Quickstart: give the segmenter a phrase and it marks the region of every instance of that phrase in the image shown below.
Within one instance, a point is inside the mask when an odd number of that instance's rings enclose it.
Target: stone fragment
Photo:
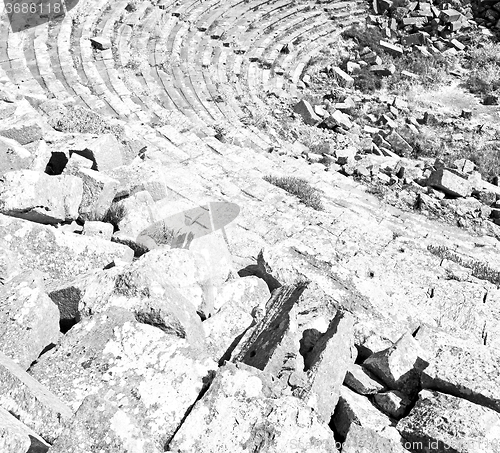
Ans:
[[[59,341],[59,311],[57,307],[51,300],[43,289],[43,276],[39,273],[34,272],[22,274],[9,281],[7,285],[0,285],[0,328],[0,337],[2,341],[0,345],[0,350],[23,368],[28,369],[32,362],[36,360],[42,351],[48,346]]]
[[[380,379],[391,389],[400,390],[409,395],[412,396],[417,392],[420,384],[420,375],[422,371],[429,363],[423,358],[427,355],[419,346],[418,342],[409,334],[405,334],[392,346],[382,351],[375,353],[363,362],[363,367],[367,369]]]
[[[324,453],[336,453],[334,436],[328,426],[319,420],[313,410],[298,399],[291,396],[284,396],[279,393],[271,376],[252,367],[239,364],[229,363],[219,370],[208,391],[196,404],[169,445],[169,451],[180,453],[198,452],[203,453],[227,453],[247,451],[259,451],[273,453],[280,453],[284,451]]]
[[[249,276],[242,278],[238,278],[229,281],[217,287],[214,294],[214,312],[217,312],[225,306],[229,304],[235,304],[244,311],[251,314],[255,308],[268,301],[271,295],[267,286],[263,280],[254,276]]]
[[[387,391],[389,392],[378,393],[374,395],[374,400],[377,406],[385,413],[391,417],[399,419],[404,416],[408,408],[411,403],[410,399],[403,393],[398,391]]]
[[[124,149],[113,134],[101,134],[98,138],[85,141],[83,140],[77,143],[70,151],[70,156],[74,153],[78,154],[92,161],[93,163],[92,170],[106,172],[122,165],[124,158]]]
[[[458,159],[453,162],[454,167],[461,173],[465,174],[469,174],[473,172],[475,167],[475,164],[471,161],[467,159]]]
[[[4,409],[0,408],[0,451],[3,453],[46,453],[50,447],[43,439]]]
[[[466,46],[456,39],[452,39],[451,41],[450,39],[450,44],[451,44],[459,51],[465,50]]]
[[[413,148],[411,146],[400,134],[393,130],[392,132],[385,136],[385,140],[389,143],[394,151],[399,154],[406,156],[413,152]]]
[[[83,181],[83,190],[82,201],[79,208],[79,216],[81,220],[88,221],[99,221],[103,219],[110,207],[116,194],[120,182],[105,175],[90,169],[81,168],[76,175]]]
[[[353,86],[354,82],[354,79],[348,74],[338,67],[335,67],[331,70],[333,71],[333,75],[337,81],[340,86],[348,88]]]
[[[159,328],[137,321],[131,312],[117,308],[81,321],[68,332],[61,343],[49,354],[44,355],[30,370],[31,375],[49,388],[75,411],[89,395],[103,395],[107,403],[120,410],[116,418],[109,405],[104,407],[105,413],[111,415],[111,429],[122,439],[138,436],[138,441],[154,445],[156,451],[162,451],[181,423],[188,410],[195,402],[217,365],[200,350],[192,348],[184,339],[166,332]],[[99,413],[91,405],[82,418],[90,417],[93,427],[100,419]],[[86,442],[101,442],[101,439],[86,439]],[[135,452],[132,446],[128,446],[130,453]],[[77,417],[77,423],[86,423]]]
[[[111,44],[110,40],[104,37],[100,36],[97,36],[90,38],[91,43],[94,48],[100,50],[104,50],[109,49],[111,48]]]
[[[70,408],[63,403],[59,398],[25,372],[19,365],[0,351],[0,407],[8,411],[28,427],[35,431],[47,441],[52,443],[62,432],[63,425],[73,414]]]
[[[305,123],[309,125],[314,125],[322,119],[315,113],[313,108],[309,102],[305,100],[302,100],[294,106],[294,112],[298,113],[302,118]]]
[[[78,209],[82,200],[83,184],[81,180],[73,176],[50,176],[43,173],[29,170],[19,170],[4,174],[0,184],[0,213],[40,223],[56,223],[68,220],[75,220],[78,216]]]
[[[475,404],[463,399],[441,393],[424,390],[419,393],[418,401],[408,416],[399,421],[396,427],[405,440],[403,446],[412,451],[454,451],[462,453],[484,452],[493,453],[498,451],[498,445],[500,441],[500,419],[498,413],[490,409]]]
[[[346,372],[346,376],[343,384],[352,390],[362,395],[368,395],[377,393],[386,390],[385,386],[376,380],[376,378],[369,372],[358,364],[352,364]]]
[[[112,224],[104,222],[96,221],[86,221],[83,228],[82,235],[87,236],[97,237],[106,240],[110,241],[113,234],[114,228]]]
[[[392,43],[386,41],[380,40],[379,44],[384,51],[390,54],[395,56],[399,56],[403,55],[404,51],[403,48],[397,45],[391,44]]]
[[[457,11],[453,9],[443,9],[445,10],[441,10],[440,17],[445,23],[455,22],[459,20],[461,16],[460,12]]]
[[[381,76],[389,76],[395,73],[396,69],[395,65],[391,64],[383,64],[381,65],[375,65],[371,66],[369,70],[374,73]]]
[[[93,237],[87,237],[74,234],[67,234],[55,228],[26,221],[6,216],[0,214],[0,238],[5,238],[11,252],[18,262],[21,269],[27,271],[39,270],[44,273],[45,285],[48,292],[63,283],[67,283],[78,276],[96,268],[101,269],[111,264],[116,260],[131,261],[133,257],[133,251],[128,247]]]
[[[438,188],[447,194],[456,197],[468,197],[471,193],[471,186],[468,180],[448,170],[441,168],[432,172],[427,181],[427,185]]]
[[[7,172],[15,171],[29,168],[32,162],[32,157],[31,153],[17,142],[13,140],[1,137],[0,138],[0,178]]]
[[[391,426],[391,419],[381,412],[371,403],[369,399],[354,392],[343,385],[341,388],[339,401],[337,405],[333,419],[336,432],[345,439],[353,424],[366,428],[370,428],[376,432],[380,432],[385,428]]]
[[[347,436],[342,446],[342,453],[403,453],[407,452],[399,442],[383,436],[372,429],[360,426],[356,423],[351,423]]]
[[[451,336],[442,331],[426,326],[422,326],[417,334],[416,339],[423,349],[427,350],[432,358],[428,367],[422,371],[422,387],[452,394],[490,408],[500,412],[500,357],[494,349],[479,344],[475,344]]]
[[[339,126],[347,130],[351,129],[352,127],[352,123],[348,115],[347,115],[339,110],[335,110],[327,119],[327,121],[335,126]]]

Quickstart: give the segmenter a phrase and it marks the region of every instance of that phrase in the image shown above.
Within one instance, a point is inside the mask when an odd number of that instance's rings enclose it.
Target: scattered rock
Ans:
[[[305,100],[301,100],[299,103],[294,106],[294,112],[298,113],[302,118],[305,123],[309,125],[314,125],[318,123],[321,119],[315,112],[313,108],[309,102]]]
[[[398,419],[403,417],[411,403],[410,399],[403,393],[398,391],[391,391],[380,393],[374,394],[374,400],[378,407],[385,413],[391,417]]]
[[[352,390],[362,395],[369,395],[384,391],[386,388],[383,384],[379,383],[373,375],[361,366],[356,364],[352,364],[346,373],[346,376],[343,384]]]
[[[27,427],[4,409],[0,408],[0,450],[4,453],[46,453],[50,446],[39,436],[33,431]]]

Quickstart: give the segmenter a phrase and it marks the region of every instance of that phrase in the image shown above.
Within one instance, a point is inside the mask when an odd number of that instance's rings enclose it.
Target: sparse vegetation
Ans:
[[[478,47],[471,49],[464,61],[464,66],[469,70],[465,84],[472,93],[486,96],[500,93],[500,43],[487,43],[478,45]]]
[[[306,180],[296,177],[284,177],[266,176],[262,179],[282,189],[295,196],[307,206],[319,211],[323,210],[322,202],[317,190],[310,185]]]
[[[62,132],[73,132],[95,134],[101,134],[110,133],[114,135],[118,140],[122,140],[124,133],[123,127],[119,125],[112,125],[96,113],[79,106],[69,106],[58,114],[51,118],[51,126],[55,129]]]
[[[126,214],[123,204],[113,203],[102,220],[104,222],[110,223],[114,226],[115,230],[119,230],[118,225],[123,218],[124,218]]]
[[[500,287],[500,272],[492,268],[486,263],[470,258],[465,257],[445,246],[436,246],[430,245],[426,248],[432,253],[442,259],[446,259],[454,262],[462,266],[471,270],[473,276],[479,279],[488,281]]]

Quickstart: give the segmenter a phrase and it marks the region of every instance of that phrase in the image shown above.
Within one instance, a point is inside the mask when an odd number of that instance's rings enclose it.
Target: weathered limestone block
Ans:
[[[339,398],[341,388],[345,378],[347,370],[353,365],[356,357],[356,349],[354,345],[354,317],[348,313],[339,312],[331,322],[327,331],[319,338],[314,347],[304,358],[304,362],[307,378],[307,384],[295,393],[317,411],[320,416],[327,424],[333,414]]]
[[[310,125],[314,125],[322,119],[315,113],[313,108],[309,102],[305,100],[302,100],[294,106],[294,112],[300,115],[305,123]]]
[[[29,168],[32,161],[32,156],[30,152],[16,141],[2,137],[0,137],[0,177],[4,175],[5,173]]]
[[[224,358],[226,352],[229,356],[231,352],[231,347],[251,325],[258,314],[264,312],[266,303],[270,296],[268,288],[262,280],[256,277],[246,277],[233,280],[216,289],[214,308],[217,310],[215,314],[203,322],[203,326],[207,339],[208,349],[212,357],[218,361]]]
[[[118,227],[119,231],[115,235],[117,238],[135,241],[141,231],[142,231],[157,220],[155,214],[154,205],[154,201],[148,192],[142,191],[124,199],[114,203],[111,208],[115,213],[113,221]]]
[[[0,284],[6,285],[9,280],[21,272],[19,263],[16,254],[11,251],[8,246],[8,242],[0,238]]]
[[[6,216],[0,214],[0,238],[4,238],[10,250],[14,253],[22,270],[41,270],[45,275],[45,283],[48,293],[62,283],[70,281],[78,276],[96,268],[101,269],[112,263],[116,260],[131,261],[133,257],[133,250],[123,245],[96,238],[64,233],[58,229]]]
[[[0,126],[0,136],[17,141],[20,145],[26,145],[35,141],[43,137],[43,131],[39,123],[38,119],[27,114],[25,115],[15,115],[7,120],[3,120]]]
[[[101,271],[95,271],[66,283],[50,293],[50,297],[60,308],[61,318],[69,321],[91,316],[96,313],[106,312],[110,307],[121,307],[130,311],[140,321],[157,327],[168,333],[184,339],[194,347],[201,347],[206,343],[202,324],[195,307],[168,278],[165,268],[173,254],[169,250],[149,252],[132,264]],[[192,276],[198,269],[194,267],[190,271]]]
[[[0,184],[0,212],[12,216],[41,223],[56,223],[68,220],[75,220],[78,216],[78,209],[82,200],[83,184],[81,180],[73,176],[50,176],[44,173],[28,170],[19,170],[5,173]]]
[[[333,422],[336,430],[344,439],[354,423],[363,427],[370,428],[377,432],[381,432],[385,428],[391,426],[391,419],[381,412],[365,397],[357,394],[343,385],[340,390],[340,396],[339,401],[336,407]]]
[[[71,149],[70,154],[75,153],[93,161],[92,169],[101,172],[106,172],[122,165],[123,165],[124,155],[124,148],[118,141],[113,134],[102,134],[97,138],[86,141],[80,141]]]
[[[85,398],[66,428],[50,449],[50,453],[87,453],[93,451],[104,451],[108,453],[159,453],[164,451],[149,436],[147,431],[141,426],[140,419],[137,415],[120,408],[106,399],[97,395],[92,395]]]
[[[296,398],[289,396],[282,396],[277,390],[271,376],[254,368],[240,364],[229,363],[219,370],[209,389],[202,399],[196,403],[193,409],[169,445],[170,452],[228,453],[247,451],[259,451],[271,453],[280,453],[284,451],[317,453],[336,452],[333,434],[326,424],[320,422],[312,409]]]
[[[35,272],[21,274],[10,281],[5,285],[0,285],[0,338],[0,351],[12,359],[24,369],[28,369],[30,365],[46,347],[59,340],[59,311],[57,307],[51,300],[43,289],[43,276]]]
[[[87,220],[96,221],[102,220],[108,211],[114,199],[119,183],[118,181],[113,179],[106,175],[90,169],[81,168],[76,175],[83,181],[83,190],[82,201],[79,208],[79,215],[82,220],[89,221]]]
[[[15,362],[0,351],[0,407],[8,411],[28,427],[32,429],[47,441],[51,443],[60,435],[63,428],[63,423],[69,419],[73,414],[70,408],[64,404],[61,400],[27,373]]]
[[[359,365],[355,364],[352,364],[347,371],[344,384],[352,390],[362,395],[368,395],[377,393],[385,390],[385,386],[376,380],[376,378],[368,371]]]
[[[374,394],[374,400],[377,406],[385,413],[391,417],[399,419],[406,413],[409,406],[411,402],[407,396],[403,393],[395,390],[386,392]]]
[[[435,187],[452,196],[457,197],[468,197],[471,193],[471,186],[468,180],[450,171],[443,168],[441,168],[432,172],[427,181],[428,186]]]
[[[82,235],[96,237],[107,240],[111,240],[114,228],[112,224],[104,222],[96,221],[86,221],[83,228]]]
[[[0,408],[0,451],[3,453],[44,453],[48,451],[49,446],[43,439],[4,409]]]
[[[175,432],[189,408],[196,400],[212,372],[218,366],[201,351],[192,347],[183,339],[155,327],[135,321],[134,314],[116,307],[108,312],[96,315],[77,324],[67,333],[59,346],[44,356],[30,370],[31,375],[49,388],[75,411],[87,396],[102,395],[107,402],[120,409],[131,421],[133,431],[145,433],[143,440],[148,439],[160,450]],[[127,426],[127,418],[118,416],[116,423],[123,419],[122,428]]]
[[[490,409],[475,404],[463,399],[437,392],[424,390],[420,392],[418,401],[408,416],[399,421],[397,427],[405,441],[402,446],[413,451],[453,451],[461,453],[471,453],[475,452],[494,453],[499,452],[500,436],[500,418],[498,413]]]
[[[334,76],[340,86],[347,87],[347,88],[352,87],[354,83],[354,79],[348,74],[338,67],[334,67],[332,70]]]
[[[70,175],[77,176],[81,169],[91,169],[93,165],[93,161],[82,156],[78,154],[72,154],[71,156],[65,165],[63,170],[61,174],[66,175]]]
[[[492,348],[450,336],[446,333],[424,325],[417,333],[416,339],[423,349],[429,351],[430,363],[428,367],[423,370],[421,379],[423,388],[431,389],[461,397],[475,403],[489,407],[500,412],[500,355]]]
[[[295,310],[294,306],[305,289],[303,284],[284,286],[273,291],[271,299],[267,302],[265,312],[256,325],[247,331],[234,351],[231,357],[232,362],[241,362],[271,374],[281,380],[285,385],[294,372],[302,373],[304,368],[302,357],[299,352],[300,334],[297,328]]]
[[[420,375],[422,371],[429,363],[423,358],[427,355],[419,346],[418,342],[408,333],[400,338],[392,347],[376,353],[372,355],[364,361],[363,366],[384,382],[391,389],[400,390],[412,397],[418,391],[420,383]]]
[[[385,135],[385,140],[390,143],[393,150],[399,154],[403,155],[407,155],[413,151],[412,147],[397,131],[393,131],[386,136]]]
[[[342,446],[342,453],[403,453],[407,452],[402,445],[394,440],[384,437],[372,429],[353,423],[350,427],[346,439]]]

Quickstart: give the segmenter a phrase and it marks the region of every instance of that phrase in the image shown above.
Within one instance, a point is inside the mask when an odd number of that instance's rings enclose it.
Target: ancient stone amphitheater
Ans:
[[[325,47],[335,46],[341,31],[353,23],[364,23],[369,6],[365,1],[185,0],[81,0],[57,18],[9,14],[10,2],[0,5],[0,280],[0,452],[5,453],[284,452],[500,452],[500,295],[497,287],[500,262],[497,238],[473,236],[465,230],[387,205],[352,179],[285,152],[295,146],[257,124],[269,111],[268,96],[299,101],[298,83],[307,64]],[[320,195],[323,210],[314,210],[266,180],[268,176],[305,178]],[[166,236],[174,224],[187,232],[196,222],[209,232],[178,241]]]

